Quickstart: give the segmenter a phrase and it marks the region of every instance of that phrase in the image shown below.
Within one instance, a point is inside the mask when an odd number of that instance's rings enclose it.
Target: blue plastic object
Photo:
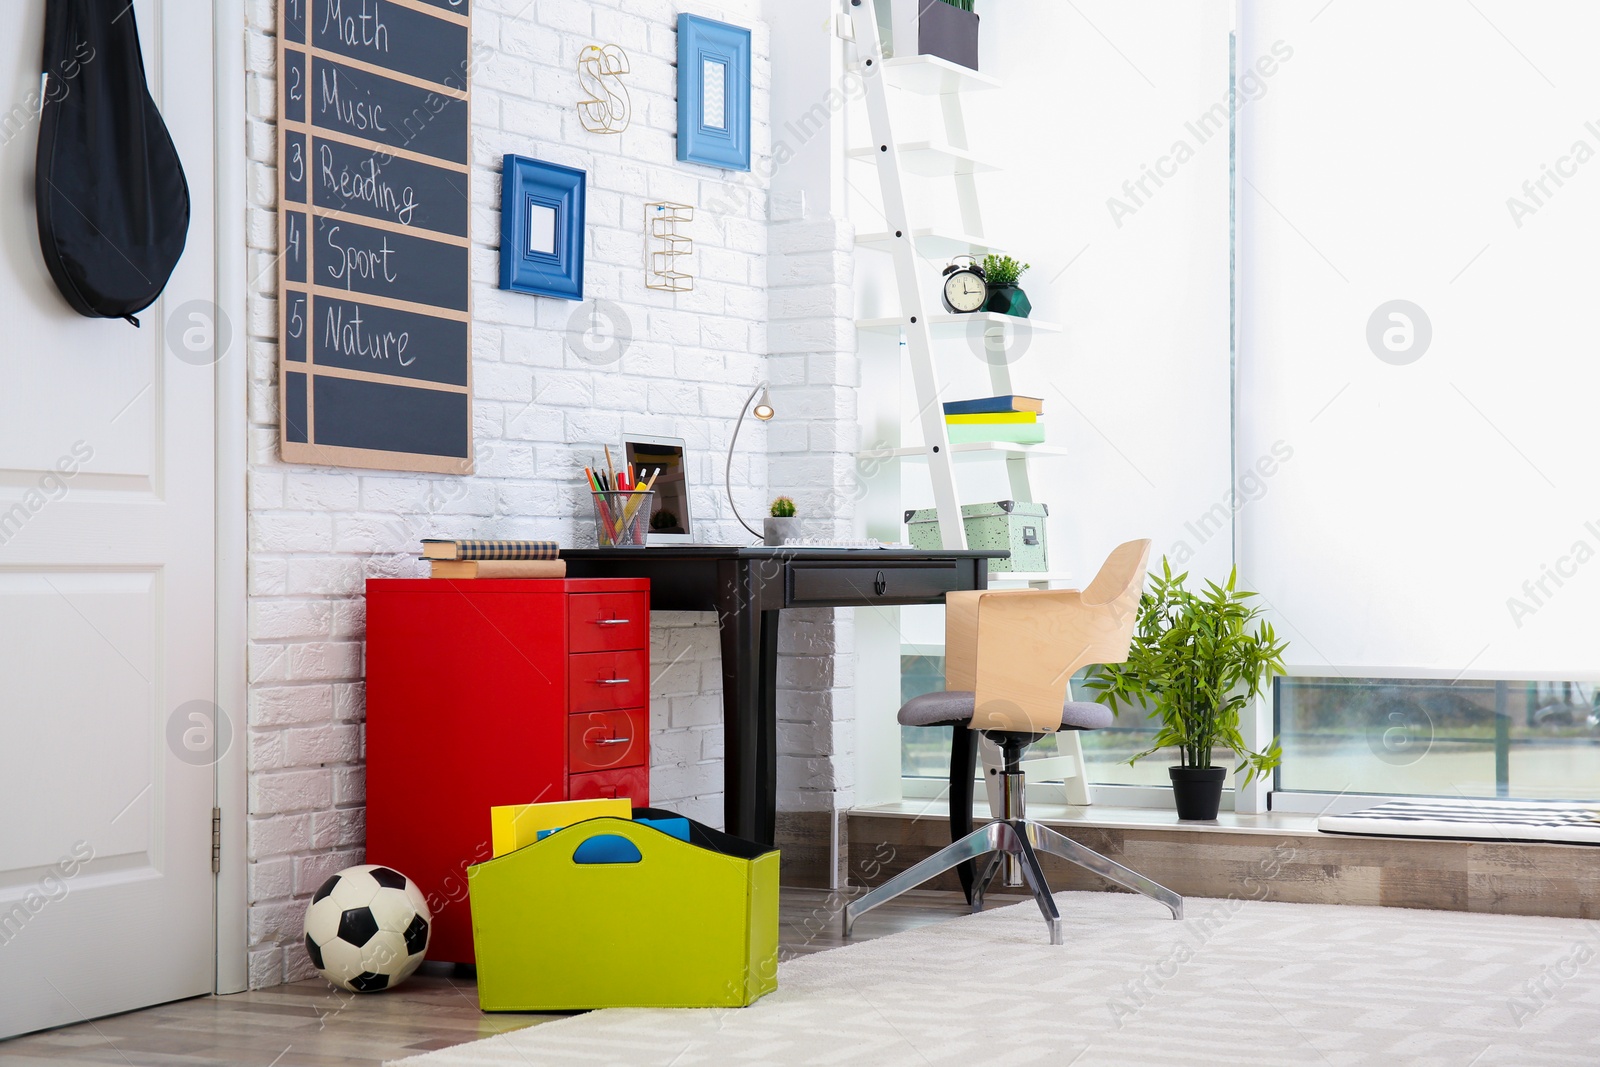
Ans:
[[[642,855],[638,847],[632,842],[625,838],[615,834],[607,834],[589,838],[582,842],[574,852],[572,861],[581,864],[641,863]]]
[[[647,825],[681,841],[690,840],[690,821],[681,815],[667,819],[634,819],[638,824]],[[573,858],[584,864],[591,862],[598,864],[633,864],[639,860],[637,856],[631,859],[580,859],[574,854]],[[567,829],[559,824],[555,829],[541,830],[533,840],[541,841],[558,831]]]

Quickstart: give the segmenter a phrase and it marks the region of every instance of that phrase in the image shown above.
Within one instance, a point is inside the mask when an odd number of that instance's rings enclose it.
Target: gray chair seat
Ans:
[[[946,691],[930,692],[914,698],[905,704],[898,713],[899,724],[909,726],[930,726],[969,723],[974,715],[975,695],[972,691]],[[1065,729],[1098,729],[1110,727],[1114,720],[1113,713],[1104,705],[1091,702],[1082,702],[1067,700],[1063,708],[1061,726]]]

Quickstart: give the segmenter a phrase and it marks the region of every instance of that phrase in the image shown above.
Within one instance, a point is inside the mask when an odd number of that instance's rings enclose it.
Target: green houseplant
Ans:
[[[1277,738],[1262,752],[1250,750],[1239,733],[1240,713],[1258,697],[1273,676],[1284,673],[1283,654],[1287,648],[1250,600],[1257,595],[1237,588],[1235,570],[1224,586],[1208,580],[1203,593],[1185,589],[1186,572],[1174,576],[1165,557],[1160,575],[1151,574],[1148,588],[1141,597],[1134,636],[1125,663],[1102,665],[1085,684],[1118,715],[1124,705],[1136,710],[1151,709],[1161,725],[1151,747],[1130,757],[1130,764],[1163,748],[1178,748],[1181,754],[1180,765],[1169,769],[1180,819],[1213,819],[1217,814],[1226,768],[1211,766],[1216,748],[1230,750],[1239,761],[1234,773],[1245,772],[1242,785],[1271,772],[1282,759]]]
[[[1020,275],[1030,269],[1030,264],[1022,263],[1008,255],[985,255],[982,265],[984,275],[990,294],[984,310],[1026,318],[1031,312],[1031,303],[1025,292],[1019,287]]]
[[[799,521],[796,517],[796,507],[793,500],[787,496],[779,496],[772,501],[770,507],[770,516],[763,520],[763,544],[770,546],[780,546],[796,538]]]

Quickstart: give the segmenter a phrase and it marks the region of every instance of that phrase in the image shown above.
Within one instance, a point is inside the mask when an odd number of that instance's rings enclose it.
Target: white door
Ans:
[[[139,0],[134,4],[149,81],[185,165],[193,204],[187,249],[162,299],[140,315],[142,326],[77,316],[52,286],[38,246],[33,199],[37,115],[10,113],[0,134],[0,595],[0,1037],[208,992],[214,977],[211,829],[214,742],[243,722],[243,708],[225,708],[227,728],[212,728],[214,661],[213,369],[201,334],[214,294],[211,11],[193,0]],[[44,2],[6,4],[0,36],[0,88],[6,105],[37,98]]]

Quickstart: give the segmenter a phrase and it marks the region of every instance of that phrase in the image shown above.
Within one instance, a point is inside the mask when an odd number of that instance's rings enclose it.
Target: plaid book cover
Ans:
[[[555,560],[559,558],[559,542],[552,540],[460,539],[454,541],[442,539],[426,539],[424,544],[454,544],[455,550],[454,559],[467,561],[474,560]]]

